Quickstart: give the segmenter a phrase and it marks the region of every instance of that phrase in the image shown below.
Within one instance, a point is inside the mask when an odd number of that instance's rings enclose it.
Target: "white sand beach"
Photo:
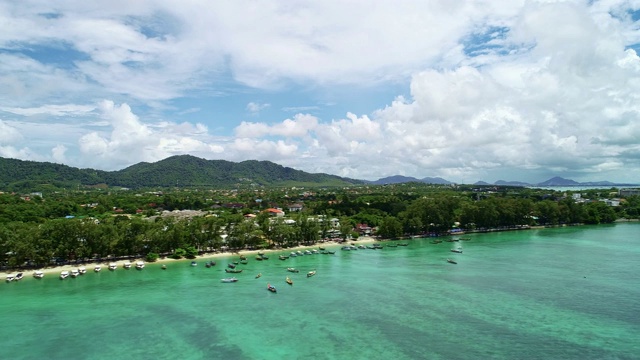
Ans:
[[[173,259],[168,257],[160,258],[151,264],[165,264],[169,268],[171,263],[180,263],[203,260],[244,255],[248,257],[256,255],[260,252],[269,253],[287,252],[324,247],[337,247],[343,244],[336,241],[326,241],[323,243],[319,243],[309,246],[301,246],[290,248],[255,250],[243,250],[236,252],[217,252],[207,253],[200,255],[193,259]],[[36,270],[41,271],[47,276],[53,275],[57,276],[63,271],[70,271],[84,266],[87,273],[93,273],[95,265],[101,265],[101,271],[109,271],[108,266],[111,262],[117,264],[117,270],[122,270],[124,263],[130,262],[133,270],[137,261],[145,261],[141,258],[127,260],[105,261],[92,263],[56,266],[37,269],[3,271],[4,277],[9,274],[23,273],[25,277],[33,277],[33,274]],[[354,242],[359,244],[372,243],[378,241],[371,236],[362,236],[357,239],[348,240],[346,243]]]

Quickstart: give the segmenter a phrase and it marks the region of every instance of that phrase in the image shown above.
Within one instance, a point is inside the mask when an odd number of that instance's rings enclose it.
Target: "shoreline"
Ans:
[[[153,262],[147,262],[142,258],[135,258],[127,260],[106,261],[81,264],[54,266],[36,269],[23,270],[17,269],[10,271],[3,271],[2,273],[5,277],[8,275],[14,275],[21,272],[25,278],[33,278],[34,271],[41,271],[46,275],[44,276],[53,274],[57,276],[63,271],[70,271],[84,266],[87,273],[93,273],[95,265],[99,265],[102,267],[101,271],[110,271],[107,266],[111,263],[116,263],[118,270],[123,269],[123,264],[127,261],[131,263],[131,268],[135,270],[135,263],[138,261],[144,261],[145,265],[154,264],[161,264],[168,265],[172,263],[188,262],[209,259],[232,257],[239,257],[240,255],[251,256],[257,255],[259,252],[270,253],[275,253],[279,252],[288,254],[293,251],[317,248],[321,246],[332,247],[342,246],[344,244],[334,241],[329,241],[322,243],[317,243],[314,245],[303,245],[290,248],[255,250],[241,250],[237,252],[228,251],[224,252],[207,253],[202,255],[199,255],[192,259],[183,258],[175,259],[169,257],[159,258]],[[358,242],[363,244],[375,242],[379,240],[369,236],[363,236],[355,240],[348,241],[344,243]]]

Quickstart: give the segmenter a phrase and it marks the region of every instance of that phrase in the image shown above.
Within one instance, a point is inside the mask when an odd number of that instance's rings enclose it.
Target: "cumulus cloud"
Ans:
[[[639,177],[640,125],[640,66],[638,21],[633,18],[640,5],[633,1],[522,1],[502,0],[460,1],[424,1],[374,2],[375,6],[331,1],[298,4],[285,1],[258,3],[241,1],[207,4],[188,0],[177,5],[173,1],[97,4],[86,2],[50,5],[39,1],[0,4],[0,22],[7,24],[0,37],[0,79],[2,110],[12,121],[0,121],[0,153],[32,158],[43,157],[42,147],[54,161],[76,160],[78,165],[114,169],[140,161],[155,161],[174,154],[184,153],[229,160],[264,159],[315,172],[319,171],[361,178],[374,178],[395,174],[450,177],[454,180],[496,180],[533,172],[543,176],[555,171],[577,175],[620,174],[623,168],[628,179]],[[367,89],[406,83],[406,94],[366,103]],[[228,110],[256,114],[266,109],[285,112],[266,121],[233,123]],[[323,104],[341,96],[348,92],[355,105],[342,104],[340,114],[329,114],[326,106],[294,107],[285,104]],[[235,93],[239,98],[220,108],[193,100]],[[63,53],[69,60],[60,65],[48,51]],[[214,136],[209,129],[232,129],[230,136]],[[54,128],[66,138],[44,140]],[[276,102],[275,93],[292,99]],[[96,99],[114,99],[95,106]],[[246,101],[269,98],[269,103]],[[311,99],[295,97],[309,92]],[[243,87],[229,90],[229,83]]]
[[[20,140],[23,138],[19,131],[15,128],[5,123],[4,121],[0,120],[0,145],[9,144]]]
[[[318,119],[312,115],[304,114],[297,114],[291,119],[286,119],[280,123],[270,125],[263,123],[256,123],[242,122],[235,130],[235,135],[241,138],[252,138],[266,136],[297,137],[303,137],[313,130],[315,130],[318,124]]]
[[[199,125],[162,123],[161,126],[153,126],[142,122],[127,104],[116,105],[113,101],[103,101],[99,107],[103,118],[108,122],[108,131],[100,132],[95,131],[85,134],[78,140],[80,152],[89,164],[103,168],[107,165],[111,169],[118,168],[141,161],[154,162],[172,155],[187,153],[195,153],[216,154],[224,150],[221,145],[200,140],[196,136],[206,134],[206,127]]]

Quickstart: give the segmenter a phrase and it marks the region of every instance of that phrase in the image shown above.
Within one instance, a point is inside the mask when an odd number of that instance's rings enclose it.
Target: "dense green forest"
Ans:
[[[513,187],[439,186],[413,183],[386,186],[355,186],[340,188],[277,188],[254,190],[224,190],[175,188],[171,191],[75,190],[25,194],[15,193],[0,193],[0,265],[4,267],[37,266],[109,257],[146,256],[151,260],[160,256],[192,256],[198,252],[248,248],[285,247],[314,243],[320,239],[337,236],[343,239],[358,237],[358,224],[366,224],[382,238],[396,238],[411,235],[436,236],[444,235],[453,228],[476,231],[570,224],[595,224],[610,223],[619,218],[639,218],[640,200],[637,195],[622,199],[619,206],[610,206],[600,200],[617,195],[615,189],[581,191],[578,200],[571,193]],[[275,207],[283,209],[287,214],[283,217],[272,217],[264,210]],[[291,205],[302,205],[302,211],[287,211]],[[176,210],[200,210],[186,216]]]
[[[343,186],[363,183],[361,181],[325,174],[312,174],[286,167],[267,161],[245,161],[238,163],[221,160],[207,160],[188,155],[172,156],[155,163],[139,163],[124,169],[110,172],[91,169],[80,169],[59,164],[0,158],[0,188],[10,191],[42,191],[96,187],[122,187],[135,189],[164,187],[169,188],[175,186],[197,188],[225,188],[241,186],[248,187],[271,186]]]

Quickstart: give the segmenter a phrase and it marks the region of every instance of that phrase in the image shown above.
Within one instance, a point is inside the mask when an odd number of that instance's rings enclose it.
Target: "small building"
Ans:
[[[619,192],[619,196],[625,197],[632,196],[640,196],[640,188],[628,188],[624,189],[620,189]]]
[[[281,209],[273,208],[269,208],[263,211],[267,212],[269,215],[279,217],[282,217],[286,214]]]
[[[363,224],[357,224],[356,227],[356,231],[361,235],[370,235],[372,231],[372,228],[366,224],[362,223]]]
[[[303,205],[302,204],[296,203],[297,204],[293,204],[288,207],[289,212],[298,212],[302,210],[303,209]]]

